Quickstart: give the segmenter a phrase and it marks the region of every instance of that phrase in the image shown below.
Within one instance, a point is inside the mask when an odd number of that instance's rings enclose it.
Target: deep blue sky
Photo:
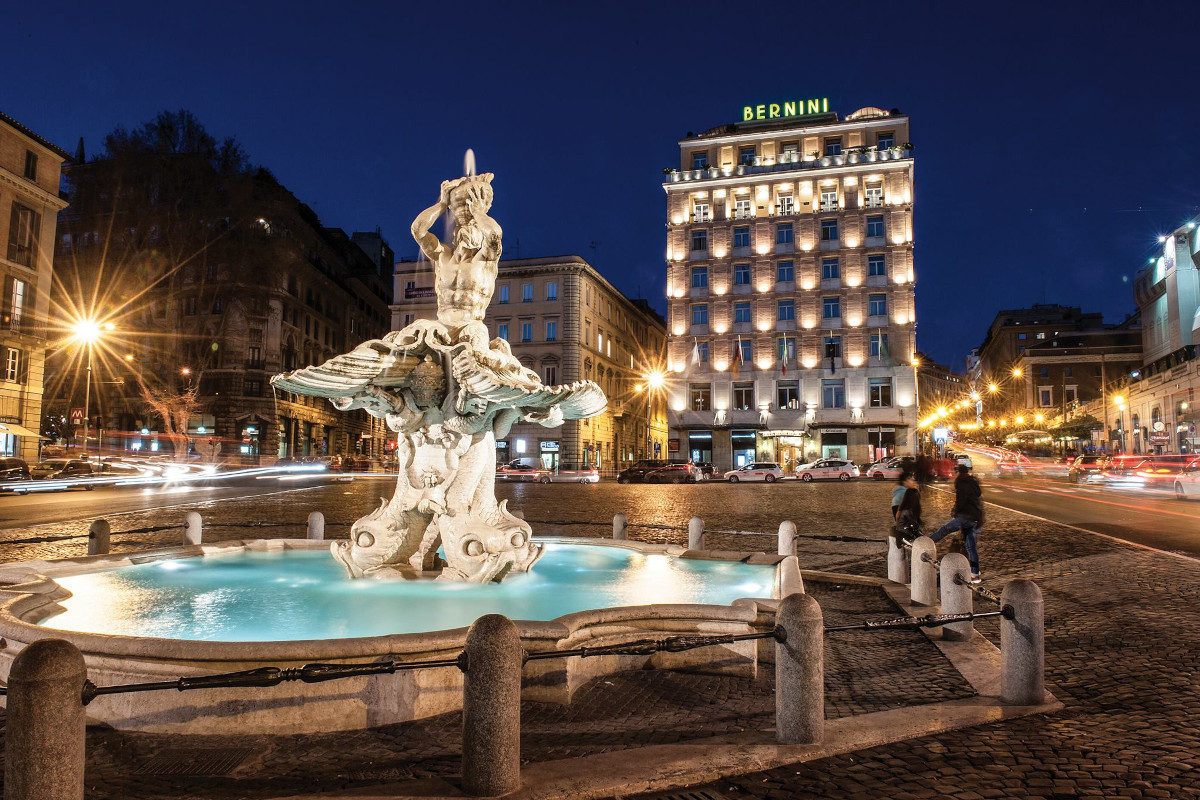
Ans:
[[[919,348],[958,368],[998,310],[1049,301],[1081,306],[1116,322],[1134,309],[1130,279],[1156,247],[1156,238],[1200,211],[1199,3],[707,3],[284,3],[24,3],[6,9],[0,35],[6,75],[0,109],[71,153],[82,135],[91,154],[115,125],[133,128],[164,110],[189,109],[215,137],[233,136],[329,225],[355,231],[380,228],[400,256],[416,256],[407,226],[435,198],[441,180],[461,174],[465,148],[475,148],[480,171],[496,172],[494,216],[504,228],[506,257],[582,254],[630,296],[641,294],[665,311],[665,202],[660,169],[676,164],[682,135],[736,120],[742,104],[825,95],[842,115],[869,104],[910,114],[917,161],[915,209]]]

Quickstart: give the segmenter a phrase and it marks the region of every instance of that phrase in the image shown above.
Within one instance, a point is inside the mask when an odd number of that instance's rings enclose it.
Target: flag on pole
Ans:
[[[694,368],[698,367],[700,360],[700,353],[698,347],[698,341],[694,338],[694,344],[691,356],[691,367]]]
[[[742,360],[742,346],[739,334],[735,349],[735,353],[732,370],[732,374],[734,378],[738,377]]]
[[[780,355],[781,359],[781,376],[786,377],[787,373],[788,351],[787,342],[783,341],[781,344],[781,351]]]

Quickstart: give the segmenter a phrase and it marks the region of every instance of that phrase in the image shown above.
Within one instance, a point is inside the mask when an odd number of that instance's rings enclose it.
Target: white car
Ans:
[[[895,479],[899,478],[903,470],[901,465],[902,459],[898,457],[894,457],[873,463],[866,471],[865,476],[876,480]]]
[[[801,465],[797,470],[797,478],[805,482],[810,482],[814,480],[835,479],[843,481],[847,481],[860,475],[859,468],[852,462],[841,459],[822,459],[812,463]]]
[[[1174,477],[1173,485],[1176,498],[1184,500],[1200,495],[1200,458],[1184,466]]]
[[[779,464],[774,462],[755,462],[738,469],[724,473],[725,480],[731,483],[737,483],[741,481],[764,481],[770,484],[783,478],[783,471]]]
[[[958,453],[955,457],[956,466],[965,466],[969,469],[973,470],[973,462],[970,456],[964,453]]]

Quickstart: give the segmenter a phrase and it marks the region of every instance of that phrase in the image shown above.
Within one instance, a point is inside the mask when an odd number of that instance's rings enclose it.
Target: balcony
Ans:
[[[859,164],[896,161],[912,158],[912,151],[894,148],[883,150],[868,149],[864,152],[853,152],[801,160],[798,153],[786,153],[781,155],[779,160],[771,163],[761,163],[761,158],[756,158],[755,163],[744,165],[729,165],[719,168],[707,167],[703,169],[680,170],[669,170],[665,172],[666,183],[673,183],[697,181],[735,176],[758,175],[807,169],[817,169]]]

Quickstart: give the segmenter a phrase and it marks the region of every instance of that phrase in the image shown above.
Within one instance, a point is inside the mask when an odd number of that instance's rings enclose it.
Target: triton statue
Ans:
[[[531,528],[495,499],[495,440],[505,437],[513,424],[523,419],[551,427],[602,413],[608,401],[600,388],[589,380],[548,388],[513,356],[507,340],[489,338],[483,319],[495,287],[503,231],[488,214],[493,198],[492,173],[443,182],[439,202],[421,213],[412,224],[412,235],[434,266],[437,320],[423,319],[321,364],[275,376],[271,383],[280,390],[329,399],[338,410],[364,409],[397,433],[398,479],[394,497],[353,524],[349,542],[332,542],[331,551],[353,577],[423,577],[439,571],[438,579],[477,582],[500,581],[510,570],[527,571],[541,554],[541,546],[531,542]],[[429,229],[448,211],[455,225],[451,241],[442,243]],[[435,557],[440,543],[446,562]]]

